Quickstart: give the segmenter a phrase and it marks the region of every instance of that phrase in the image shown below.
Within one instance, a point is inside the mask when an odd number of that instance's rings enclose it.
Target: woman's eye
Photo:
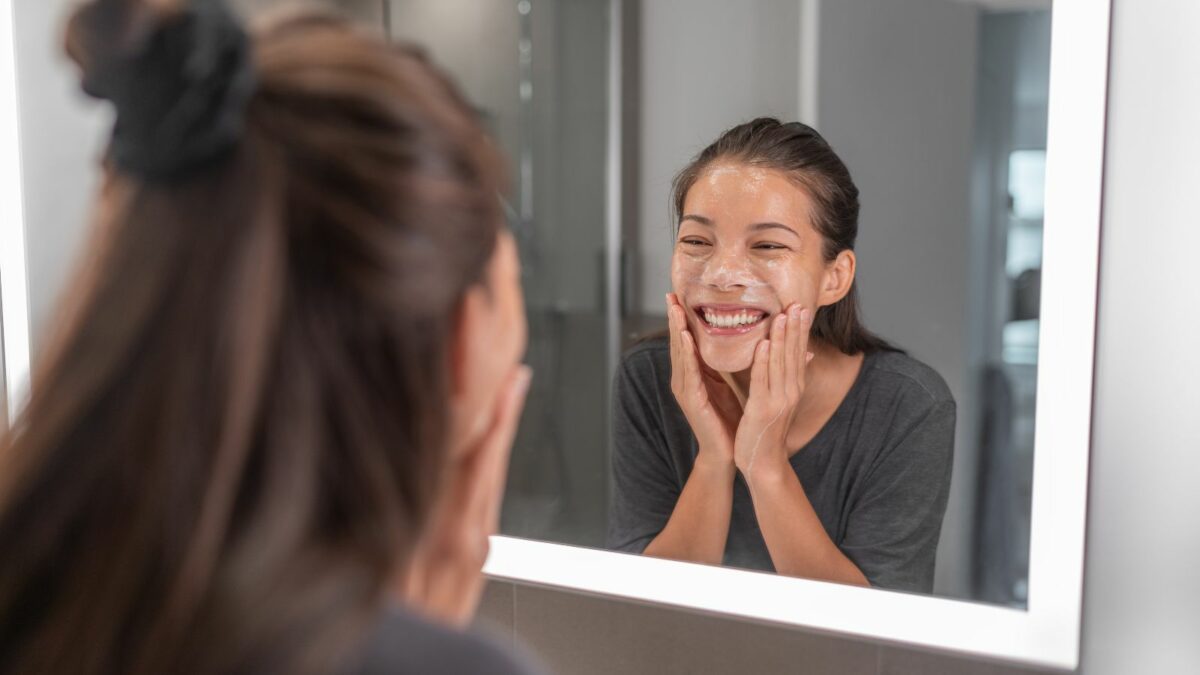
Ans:
[[[698,239],[690,238],[685,238],[680,240],[683,244],[691,246],[703,246],[707,245],[707,242]]]
[[[788,248],[782,245],[771,243],[760,243],[753,246],[753,248],[763,250],[783,250]]]

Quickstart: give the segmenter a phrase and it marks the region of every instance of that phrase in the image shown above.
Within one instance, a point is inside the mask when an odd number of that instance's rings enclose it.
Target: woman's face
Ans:
[[[672,259],[671,276],[673,289],[685,310],[689,329],[695,338],[701,358],[709,367],[722,372],[739,372],[750,368],[756,343],[768,337],[770,320],[795,302],[815,312],[818,307],[838,300],[829,292],[834,265],[826,263],[822,255],[823,239],[811,224],[812,203],[806,191],[780,171],[733,163],[717,163],[704,170],[686,196]]]

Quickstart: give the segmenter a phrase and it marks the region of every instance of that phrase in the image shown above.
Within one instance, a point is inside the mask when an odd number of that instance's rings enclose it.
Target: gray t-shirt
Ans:
[[[881,351],[865,355],[859,375],[833,416],[809,443],[789,460],[828,535],[844,554],[858,566],[873,586],[931,593],[936,549],[947,501],[953,452],[956,405],[944,381],[933,369],[900,352]],[[610,511],[608,545],[614,550],[641,553],[667,524],[693,465],[699,447],[671,390],[669,345],[666,337],[648,340],[632,348],[624,357],[616,375],[613,410],[613,498]],[[724,560],[728,566],[774,571],[745,482],[739,473],[734,484],[732,512]]]

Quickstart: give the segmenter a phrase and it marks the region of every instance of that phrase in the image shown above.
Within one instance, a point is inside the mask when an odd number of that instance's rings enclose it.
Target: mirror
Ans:
[[[812,507],[778,505],[789,524],[810,517],[815,541],[862,572],[871,585],[1024,607],[1027,601],[1030,503],[1035,420],[1051,8],[940,1],[804,3],[795,1],[626,3],[620,26],[611,22],[607,2],[462,2],[393,0],[387,18],[390,36],[424,44],[464,87],[511,159],[513,228],[520,234],[531,329],[529,359],[538,374],[513,460],[502,531],[513,536],[656,555],[774,572],[778,557],[791,575],[823,578],[821,570],[782,551],[789,533],[764,531],[759,518],[772,500],[753,500],[744,472],[728,470],[725,484],[696,502],[731,499],[732,521],[682,527],[673,518],[699,452],[696,433],[671,392],[669,339],[644,339],[667,328],[664,292],[679,293],[704,367],[722,371],[720,343],[742,352],[741,379],[749,379],[746,349],[767,335],[767,320],[789,300],[818,301],[806,288],[778,289],[754,270],[763,246],[809,249],[823,241],[801,204],[781,211],[715,197],[748,182],[746,171],[721,184],[702,170],[688,198],[710,212],[704,224],[670,215],[671,180],[725,130],[759,116],[807,122],[823,136],[861,194],[853,280],[864,328],[902,351],[844,354],[827,339],[815,339],[809,393],[795,419],[790,462]],[[695,248],[713,249],[702,266],[731,265],[749,277],[731,285],[766,284],[762,293],[688,287],[670,267],[697,258]],[[701,303],[765,312],[762,324],[740,337],[702,331]],[[929,421],[889,467],[876,468],[931,405],[942,405],[941,418]],[[739,232],[743,225],[772,219],[804,230],[758,241]],[[770,258],[796,275],[823,261],[789,253]],[[777,169],[778,182],[764,198],[804,198]],[[909,381],[912,391],[882,393],[884,373]],[[909,417],[871,408],[868,399],[881,406],[912,405]],[[693,550],[692,543],[708,539],[721,555]],[[614,55],[620,59],[619,88],[609,82]],[[795,160],[810,161],[814,148],[795,147]],[[922,404],[910,399],[928,387],[938,391]],[[611,201],[611,175],[619,183],[620,201]],[[721,207],[734,222],[712,222]],[[675,542],[658,539],[670,522]],[[613,219],[615,249],[604,230]]]
[[[424,42],[464,85],[512,158],[514,227],[521,235],[535,383],[514,455],[502,526],[488,569],[496,577],[1071,668],[1076,652],[1091,368],[1094,286],[1108,3],[983,0],[759,0],[751,2],[496,0],[456,12],[457,3],[392,0],[387,18],[389,35]],[[707,233],[701,247],[732,238],[730,264],[751,260],[749,238],[718,218],[687,219],[671,209],[672,179],[724,131],[763,115],[808,124],[827,140],[860,192],[854,280],[866,329],[905,351],[863,356],[824,400],[824,413],[787,448],[794,458],[824,444],[822,461],[790,463],[826,541],[864,573],[871,590],[811,581],[855,581],[802,566],[774,576],[777,557],[742,469],[726,477],[734,499],[716,505],[715,527],[682,526],[675,550],[651,552],[679,509],[700,452],[693,425],[670,385],[671,357],[663,293],[684,291],[672,273],[683,234]],[[917,444],[941,458],[917,473],[901,460],[893,473],[877,473],[880,447],[898,447],[894,434],[916,422],[862,423],[872,402],[885,407],[869,378],[913,364],[920,389],[943,388],[956,413]],[[639,352],[646,361],[639,386],[622,387],[622,368]],[[874,448],[855,470],[835,454],[865,451],[851,441],[871,434]],[[909,485],[868,511],[872,484]],[[716,529],[717,556],[688,548]],[[703,330],[704,308],[686,307],[689,332]],[[800,207],[771,221],[812,226]],[[763,214],[744,209],[730,219],[743,229]],[[779,295],[761,308],[769,316],[785,308]],[[781,510],[785,530],[806,513]],[[907,619],[916,610],[932,619],[920,628]],[[705,208],[734,210],[730,199],[710,201]],[[695,514],[714,502],[701,496]]]
[[[419,41],[458,81],[510,159],[509,221],[520,243],[535,379],[514,453],[502,520],[487,570],[494,577],[1041,665],[1073,669],[1077,658],[1109,3],[1085,0],[758,0],[737,4],[698,0],[388,0],[370,12],[392,39]],[[848,169],[862,201],[853,278],[866,329],[903,349],[924,390],[941,383],[954,403],[953,430],[940,426],[940,470],[914,484],[924,539],[919,583],[896,583],[872,570],[851,544],[862,491],[877,476],[869,460],[854,469],[828,462],[793,474],[827,540],[874,588],[810,570],[772,572],[778,565],[743,471],[730,472],[728,488],[741,502],[741,540],[758,540],[758,562],[721,547],[719,565],[693,564],[687,555],[641,555],[666,526],[660,523],[622,540],[612,516],[636,500],[612,478],[622,452],[637,450],[616,433],[619,406],[643,403],[650,438],[675,423],[677,455],[651,456],[650,464],[691,458],[695,434],[685,413],[668,423],[661,410],[677,404],[668,379],[651,382],[660,396],[647,404],[613,387],[628,355],[653,343],[670,366],[664,293],[675,290],[671,263],[679,254],[682,214],[671,214],[671,180],[724,131],[762,115],[815,128]],[[0,60],[1,198],[0,283],[7,407],[18,406],[42,321],[78,245],[79,233],[30,228],[25,222],[82,223],[90,176],[46,176],[54,162],[90,166],[104,120],[75,100],[73,74],[32,37],[15,42],[38,81],[59,83],[18,101],[14,63]],[[901,358],[886,349],[821,382],[826,412],[784,444],[800,458],[839,419],[843,433],[895,438],[891,425],[863,426],[851,403],[882,358]],[[744,250],[732,262],[751,260],[745,227],[763,222],[753,210],[728,219],[716,212],[734,201],[718,199],[685,226]],[[658,517],[670,520],[693,468],[667,464],[666,492],[645,491],[665,504]],[[912,519],[902,498],[877,512],[875,531],[887,535]],[[76,109],[73,143],[59,143],[44,109]],[[771,220],[799,229],[812,248],[815,209],[795,208]],[[64,4],[47,3],[22,15],[47,36]],[[800,294],[737,300],[775,315]],[[804,202],[813,190],[785,182],[768,193]],[[904,558],[876,538],[876,559]],[[686,316],[695,332],[707,318],[702,307]],[[817,349],[825,362],[858,355]]]

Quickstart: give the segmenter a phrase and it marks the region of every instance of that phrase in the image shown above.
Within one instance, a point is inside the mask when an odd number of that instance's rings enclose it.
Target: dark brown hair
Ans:
[[[421,531],[443,473],[449,390],[449,346],[463,293],[481,281],[503,219],[498,204],[500,162],[459,94],[419,53],[387,44],[332,17],[308,13],[273,23],[252,38],[258,86],[247,107],[245,133],[233,157],[185,181],[160,186],[109,170],[98,203],[95,237],[35,373],[28,405],[0,446],[0,672],[143,673],[326,672],[333,670],[373,621]],[[72,43],[94,50],[121,48],[117,35],[164,12],[137,2],[110,2],[106,21],[72,25]],[[106,55],[75,50],[84,70]]]
[[[773,118],[758,118],[729,129],[705,149],[674,178],[671,215],[677,229],[688,192],[707,168],[720,161],[730,161],[784,172],[805,190],[813,201],[815,209],[811,216],[814,227],[824,237],[823,256],[827,262],[834,260],[841,251],[854,249],[858,228],[859,201],[857,189],[846,166],[817,131],[799,122],[783,123]],[[847,354],[885,350],[901,351],[867,330],[861,322],[856,280],[846,296],[836,303],[819,309],[813,322],[813,335]]]

